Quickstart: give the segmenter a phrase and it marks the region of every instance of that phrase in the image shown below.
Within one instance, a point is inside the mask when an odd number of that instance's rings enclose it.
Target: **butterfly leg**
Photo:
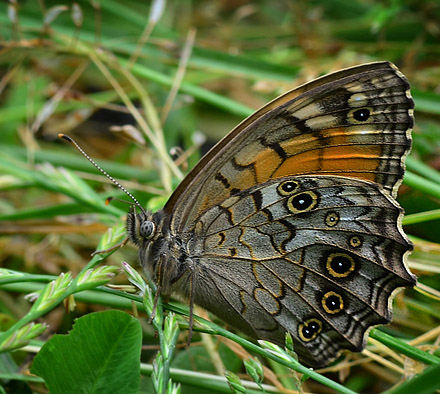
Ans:
[[[157,307],[159,299],[163,286],[163,268],[164,264],[166,261],[166,255],[162,254],[159,257],[159,261],[157,265],[157,269],[155,281],[153,282],[157,283],[153,305],[152,312],[150,316],[149,321],[151,324],[151,321],[155,318],[157,310]]]
[[[101,250],[97,250],[90,254],[93,257],[98,254],[102,254],[110,252],[118,249],[122,247],[128,242],[129,238],[128,237],[124,239],[124,240],[117,244],[109,248]]]
[[[188,348],[191,344],[193,331],[194,318],[193,320],[194,312],[194,303],[195,283],[194,285],[195,278],[194,271],[191,271],[190,278],[190,284],[189,282],[190,288],[189,286],[190,297],[189,302],[190,300],[189,307],[189,322],[188,320],[189,327],[187,345]]]

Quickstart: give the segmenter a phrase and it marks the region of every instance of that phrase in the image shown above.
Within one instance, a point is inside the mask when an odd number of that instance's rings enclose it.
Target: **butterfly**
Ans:
[[[338,71],[305,84],[275,99],[242,122],[206,154],[178,186],[162,210],[154,213],[132,208],[127,217],[128,238],[139,247],[139,259],[146,272],[163,295],[177,294],[210,311],[232,326],[250,336],[284,345],[286,332],[291,333],[295,351],[303,364],[312,367],[324,366],[337,357],[342,350],[361,351],[365,346],[365,335],[371,327],[391,321],[390,299],[397,288],[414,286],[416,280],[404,264],[413,246],[402,229],[403,210],[395,199],[404,174],[404,161],[410,150],[414,107],[407,78],[390,62],[375,62]]]

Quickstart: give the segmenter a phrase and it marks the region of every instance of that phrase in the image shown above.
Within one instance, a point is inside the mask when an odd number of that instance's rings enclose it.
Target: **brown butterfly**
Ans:
[[[404,173],[404,160],[410,150],[413,121],[413,104],[407,78],[390,62],[377,62],[354,67],[321,77],[283,95],[266,105],[241,123],[213,148],[182,181],[162,210],[155,213],[131,210],[127,219],[128,236],[139,248],[140,262],[163,295],[178,294],[207,309],[250,336],[284,344],[286,331],[291,333],[300,362],[315,367],[326,365],[344,349],[359,351],[364,348],[366,333],[370,327],[391,321],[390,298],[396,288],[414,286],[415,278],[405,266],[405,259],[413,247],[401,228],[403,212],[395,198]]]

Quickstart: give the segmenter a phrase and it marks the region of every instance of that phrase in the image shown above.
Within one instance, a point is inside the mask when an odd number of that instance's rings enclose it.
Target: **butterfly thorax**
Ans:
[[[160,286],[162,295],[168,296],[176,290],[180,293],[187,293],[187,286],[182,287],[182,283],[188,283],[184,278],[185,274],[189,273],[189,265],[190,261],[187,249],[187,243],[181,235],[177,236],[172,233],[169,228],[169,221],[166,214],[162,211],[154,213],[147,211],[137,213],[133,210],[128,213],[127,220],[127,230],[129,238],[133,243],[139,247],[139,259],[149,278],[158,286]]]

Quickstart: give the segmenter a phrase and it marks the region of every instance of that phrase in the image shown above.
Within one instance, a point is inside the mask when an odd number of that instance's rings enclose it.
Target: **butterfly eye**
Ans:
[[[145,220],[140,224],[139,229],[139,233],[141,236],[142,237],[146,239],[151,239],[153,236],[155,232],[155,224],[152,222],[148,220]]]

